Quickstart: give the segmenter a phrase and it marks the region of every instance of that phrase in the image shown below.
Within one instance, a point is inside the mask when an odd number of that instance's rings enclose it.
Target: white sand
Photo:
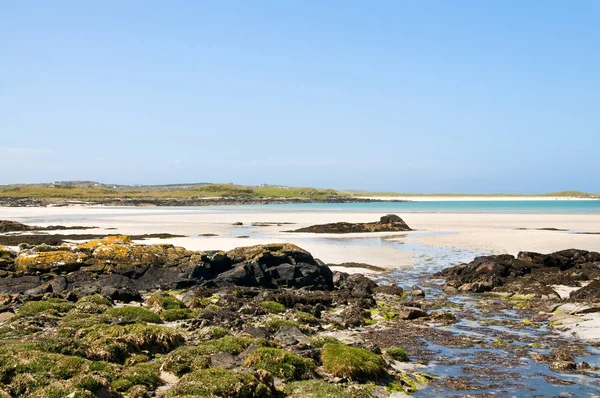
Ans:
[[[36,225],[96,225],[103,229],[85,231],[85,233],[121,233],[126,234],[169,233],[185,235],[189,237],[166,240],[149,240],[144,242],[168,242],[194,250],[228,250],[234,247],[273,242],[293,242],[327,263],[362,262],[384,267],[396,268],[411,264],[414,252],[400,251],[378,239],[386,236],[387,240],[433,246],[488,250],[500,253],[514,254],[522,250],[548,252],[570,248],[600,251],[600,235],[585,235],[554,231],[520,230],[516,228],[557,228],[575,231],[600,232],[600,215],[506,214],[405,213],[400,215],[416,232],[337,235],[286,233],[281,231],[298,228],[309,225],[341,221],[358,222],[376,221],[379,215],[375,213],[343,212],[337,211],[299,212],[245,212],[231,207],[203,209],[194,208],[70,207],[28,208],[0,208],[0,219],[8,219]],[[289,225],[258,227],[249,226],[254,222],[290,222],[295,224]],[[205,233],[216,233],[217,237],[199,237]],[[231,226],[235,222],[243,222],[244,226]],[[245,239],[235,238],[243,235],[250,236]],[[111,231],[105,228],[118,228]]]

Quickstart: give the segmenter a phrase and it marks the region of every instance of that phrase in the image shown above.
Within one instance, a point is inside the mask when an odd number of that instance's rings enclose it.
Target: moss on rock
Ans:
[[[329,373],[337,377],[344,377],[354,381],[362,381],[377,380],[386,375],[385,364],[381,356],[373,353],[364,349],[338,344],[326,344],[323,348],[321,356],[325,372]]]
[[[250,352],[244,361],[244,365],[252,368],[265,370],[276,376],[288,381],[305,379],[313,376],[315,368],[315,364],[309,359],[304,358],[281,349],[263,347]]]
[[[258,380],[258,378],[249,373],[237,372],[230,370],[219,368],[197,370],[185,376],[173,387],[163,393],[165,398],[192,396],[195,397],[235,397],[244,398],[257,397],[255,398],[270,397],[272,394],[272,388]]]
[[[37,301],[31,301],[27,302],[20,307],[18,311],[19,315],[24,316],[34,316],[42,312],[49,311],[53,311],[59,313],[66,313],[74,307],[74,304],[68,301],[61,299],[55,298],[51,298],[47,300]]]
[[[186,308],[185,304],[180,300],[173,296],[168,294],[158,294],[158,293],[149,297],[146,301],[146,306],[155,312],[159,312],[163,310],[181,309]]]
[[[311,380],[292,382],[285,387],[284,391],[287,397],[294,398],[354,398],[353,395],[341,387],[324,381],[314,379],[316,380]]]
[[[261,307],[271,313],[281,313],[285,312],[286,308],[284,305],[274,301],[264,301],[260,303]]]
[[[136,386],[143,386],[150,390],[155,390],[160,383],[160,374],[156,367],[150,364],[139,364],[124,369],[119,375],[117,379],[112,382],[112,386],[118,391],[122,392],[126,392]]]

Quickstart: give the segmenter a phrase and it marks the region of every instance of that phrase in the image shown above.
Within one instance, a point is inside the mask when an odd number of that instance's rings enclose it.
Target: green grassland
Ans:
[[[105,184],[90,182],[69,182],[58,184],[21,184],[0,186],[0,198],[60,199],[87,200],[132,199],[187,199],[220,198],[255,199],[268,198],[300,198],[304,199],[347,198],[362,198],[371,196],[392,197],[396,196],[420,198],[424,196],[447,197],[518,197],[522,196],[557,197],[573,197],[588,198],[597,196],[585,192],[575,191],[565,191],[542,194],[462,194],[448,193],[426,194],[383,192],[349,191],[338,191],[331,189],[321,189],[305,187],[294,187],[267,185],[255,186],[247,186],[227,184],[216,184],[204,183],[137,186]]]
[[[114,186],[100,184],[96,186],[36,184],[29,184],[25,185],[14,185],[0,186],[0,198],[38,198],[96,200],[122,198],[137,199],[158,199],[219,198],[296,198],[317,199],[341,196],[345,196],[334,190],[296,187],[265,186],[255,187],[224,184],[201,184],[158,186]]]

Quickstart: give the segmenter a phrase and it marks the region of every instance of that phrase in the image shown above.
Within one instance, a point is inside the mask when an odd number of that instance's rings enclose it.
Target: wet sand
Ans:
[[[277,242],[292,242],[306,249],[322,260],[329,263],[362,262],[388,268],[397,268],[412,265],[418,252],[411,247],[421,246],[471,249],[489,252],[515,254],[521,250],[547,252],[571,248],[600,251],[600,235],[577,234],[577,232],[600,232],[600,215],[564,214],[466,214],[444,213],[410,213],[398,214],[416,231],[396,233],[347,234],[343,235],[294,233],[283,232],[311,225],[340,221],[357,222],[376,221],[381,214],[360,212],[320,211],[312,212],[286,211],[269,212],[268,209],[252,212],[238,211],[234,208],[150,208],[68,207],[29,208],[0,208],[0,219],[8,219],[41,226],[54,224],[69,225],[95,225],[102,228],[86,232],[134,234],[163,233],[181,234],[189,237],[164,240],[144,240],[145,243],[170,243],[194,250],[227,250],[240,246]],[[292,223],[278,225],[256,226],[252,223]],[[538,230],[541,228],[555,228],[567,231]],[[200,236],[204,234],[215,234],[218,236]],[[241,221],[241,226],[231,225]]]

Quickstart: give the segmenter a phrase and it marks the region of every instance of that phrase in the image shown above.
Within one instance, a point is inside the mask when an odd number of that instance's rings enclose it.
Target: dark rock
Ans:
[[[407,320],[411,320],[427,316],[426,312],[420,308],[414,307],[403,307],[400,315],[402,319]]]
[[[53,293],[60,293],[66,290],[68,285],[68,279],[63,276],[57,276],[57,277],[50,281],[49,283],[51,287]]]
[[[40,276],[29,275],[27,276],[16,276],[10,277],[0,278],[0,292],[14,294],[19,293],[23,293],[31,289],[37,288],[39,286],[43,283]]]
[[[29,226],[15,221],[5,220],[0,220],[0,233],[11,232],[24,231],[28,231],[44,229],[43,227]]]
[[[478,257],[471,262],[446,269],[435,275],[446,277],[447,283],[444,288],[445,291],[482,292],[496,290],[529,295],[542,298],[549,298],[558,296],[550,286],[558,284],[572,286],[579,286],[579,281],[586,278],[595,277],[600,277],[600,268],[592,264],[600,260],[600,253],[571,249],[548,254],[543,254],[531,252],[520,252],[516,258],[508,254]]]
[[[334,284],[334,286],[339,288],[349,276],[349,274],[344,272],[338,271],[333,271],[333,274],[332,281]]]
[[[219,274],[212,282],[217,286],[253,286],[269,288],[273,288],[278,286],[287,287],[306,288],[312,290],[331,290],[333,286],[333,274],[327,266],[321,265],[307,252],[292,244],[272,244],[270,245],[260,245],[236,249],[227,253],[233,264],[233,269]]]
[[[297,327],[293,326],[282,326],[274,336],[273,340],[278,342],[284,346],[301,345],[305,346],[310,344],[308,339]]]
[[[366,325],[366,319],[370,319],[370,314],[361,308],[355,305],[351,305],[342,312],[341,315],[342,322],[344,327],[356,327]]]
[[[416,298],[423,298],[425,297],[425,293],[420,287],[415,285],[416,286],[412,286],[411,291],[411,297]]]
[[[119,301],[127,303],[134,302],[142,302],[143,300],[141,294],[137,291],[130,288],[116,288],[108,286],[101,289],[100,292],[101,294],[106,296],[115,301]]]
[[[210,367],[216,367],[220,368],[231,369],[239,365],[238,359],[233,355],[229,353],[223,352],[213,354],[209,356]]]
[[[0,247],[0,270],[5,269],[13,270],[14,266],[14,263],[17,256],[15,252],[14,252],[8,248],[1,246]]]
[[[291,231],[284,231],[288,232],[327,233],[340,234],[351,233],[382,232],[411,231],[411,229],[399,216],[390,214],[382,217],[379,222],[363,223],[355,223],[343,222],[315,225]]]
[[[595,280],[579,290],[575,291],[570,294],[569,301],[574,302],[591,302],[600,303],[600,280]]]
[[[263,327],[258,327],[250,325],[245,328],[242,333],[250,336],[254,338],[267,338],[269,334],[267,329]]]
[[[345,291],[349,293],[350,297],[357,298],[370,298],[373,296],[374,290],[377,286],[375,282],[361,274],[353,274],[348,276],[342,284],[341,283],[340,289]]]

